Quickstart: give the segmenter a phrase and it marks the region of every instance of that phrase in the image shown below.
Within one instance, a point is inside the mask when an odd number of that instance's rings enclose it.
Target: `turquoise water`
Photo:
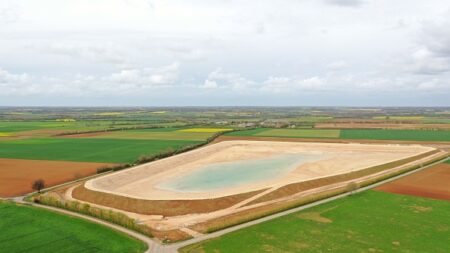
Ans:
[[[242,161],[218,163],[207,165],[183,177],[175,178],[161,183],[155,186],[160,189],[185,192],[200,192],[220,189],[238,186],[240,185],[279,177],[293,170],[299,165],[303,163],[320,159],[323,155],[307,154],[283,154],[262,159],[246,160]]]

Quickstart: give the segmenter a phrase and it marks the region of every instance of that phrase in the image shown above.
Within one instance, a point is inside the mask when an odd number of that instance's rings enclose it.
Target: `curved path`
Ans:
[[[11,199],[16,202],[33,206],[50,210],[72,216],[85,219],[111,228],[124,233],[130,236],[138,239],[144,242],[149,246],[145,253],[176,253],[182,247],[209,239],[218,237],[231,232],[277,218],[325,203],[351,195],[352,193],[344,193],[339,195],[338,195],[295,208],[284,211],[258,219],[238,225],[215,232],[208,234],[201,235],[192,239],[168,245],[164,245],[157,241],[148,237],[131,230],[125,228],[93,217],[57,208],[34,203],[26,202],[23,200],[24,196]],[[355,192],[361,192],[375,187],[422,170],[442,162],[445,158],[423,167],[382,181],[356,190]]]
[[[159,243],[150,238],[146,236],[118,225],[101,220],[90,216],[62,209],[50,206],[43,205],[31,202],[24,201],[24,196],[19,196],[21,197],[11,198],[13,201],[21,204],[28,205],[45,209],[60,213],[71,216],[84,219],[101,225],[106,226],[115,230],[126,234],[137,239],[142,241],[147,244],[148,248],[145,252],[146,253],[161,252],[159,251],[155,251]]]

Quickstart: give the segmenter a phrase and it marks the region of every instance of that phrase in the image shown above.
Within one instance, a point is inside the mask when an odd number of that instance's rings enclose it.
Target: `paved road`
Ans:
[[[309,208],[332,201],[351,195],[351,193],[344,193],[342,194],[325,199],[319,201],[281,212],[255,220],[228,228],[181,242],[168,245],[163,245],[157,241],[148,237],[131,230],[125,228],[93,217],[57,208],[33,203],[25,202],[22,197],[13,198],[12,200],[21,203],[29,204],[33,206],[50,210],[68,215],[85,219],[111,228],[127,234],[144,242],[149,246],[145,253],[176,253],[182,247],[209,239],[218,237],[231,232],[277,218]],[[355,192],[361,192],[375,187],[422,170],[442,162],[443,161],[439,161],[423,167],[385,180],[372,185],[360,188]]]

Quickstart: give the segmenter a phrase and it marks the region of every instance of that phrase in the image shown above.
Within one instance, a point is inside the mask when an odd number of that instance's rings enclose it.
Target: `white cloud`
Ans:
[[[208,79],[206,79],[203,85],[203,86],[200,87],[207,89],[214,89],[218,88],[218,85],[216,81],[212,81]]]
[[[0,84],[22,83],[24,83],[28,81],[30,79],[28,74],[25,73],[21,74],[13,74],[1,68],[0,69]]]
[[[114,83],[130,84],[142,87],[146,87],[166,85],[173,85],[177,79],[178,75],[179,63],[173,63],[170,65],[158,68],[131,69],[126,69],[116,73],[111,74],[111,76],[103,79]]]
[[[450,71],[450,58],[443,57],[435,54],[426,48],[421,48],[414,52],[411,57],[411,63],[406,67],[411,71],[418,74],[426,74],[433,75],[441,73]]]
[[[237,73],[225,72],[220,67],[209,74],[205,81],[205,85],[207,81],[211,86],[211,83],[215,83],[215,86],[222,88],[230,89],[236,92],[247,92],[253,88],[257,85],[257,83],[246,78]]]
[[[317,103],[350,102],[357,97],[361,103],[371,99],[383,105],[395,96],[406,96],[392,101],[407,101],[406,95],[426,96],[432,92],[438,92],[444,97],[450,93],[450,14],[450,2],[438,0],[420,1],[359,0],[285,1],[278,3],[268,0],[253,1],[141,0],[97,0],[92,2],[69,0],[61,1],[5,0],[10,4],[0,7],[0,70],[1,101],[13,101],[14,94],[26,97],[31,101],[49,103],[60,97],[121,96],[132,104],[137,96],[157,98],[168,103],[180,101],[178,96],[193,98],[186,103],[221,104],[230,101],[249,104],[296,103],[301,98]],[[448,104],[448,100],[426,97],[416,102]],[[394,95],[388,99],[380,91]]]

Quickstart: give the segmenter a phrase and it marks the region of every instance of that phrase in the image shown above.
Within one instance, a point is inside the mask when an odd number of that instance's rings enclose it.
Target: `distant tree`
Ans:
[[[349,182],[346,187],[347,192],[349,192],[352,196],[359,187],[359,184],[357,182],[351,181],[353,182]]]
[[[37,190],[39,194],[41,190],[45,187],[45,183],[43,179],[37,179],[39,180],[35,180],[32,184],[32,189],[36,190],[36,192]]]

